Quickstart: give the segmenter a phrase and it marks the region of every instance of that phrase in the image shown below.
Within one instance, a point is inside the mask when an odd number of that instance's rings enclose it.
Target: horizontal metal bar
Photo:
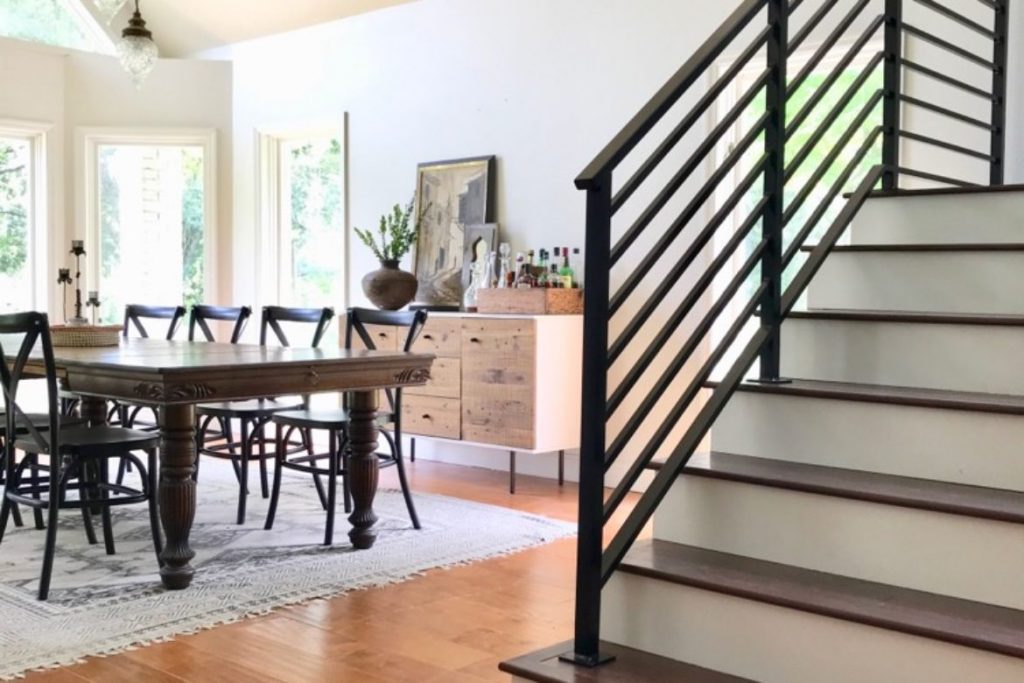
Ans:
[[[987,38],[995,40],[996,36],[994,31],[945,6],[934,0],[914,0],[919,4],[935,12],[948,18],[964,27],[976,32]]]
[[[770,337],[770,330],[762,326],[755,331],[726,375],[713,391],[680,442],[658,472],[611,541],[602,556],[601,567],[602,583],[606,583],[614,571],[621,563],[626,553],[638,537],[698,447]]]
[[[666,228],[653,247],[636,266],[632,266],[630,274],[617,289],[609,301],[611,314],[616,313],[653,267],[664,255],[686,226],[701,210],[704,204],[711,198],[722,181],[730,174],[752,143],[758,139],[768,117],[765,112],[723,161],[722,165],[711,173],[707,180],[673,222]]]
[[[679,399],[661,422],[654,435],[646,441],[641,453],[632,464],[606,501],[604,511],[604,521],[608,521],[624,500],[640,476],[652,461],[654,456],[677,426],[732,342],[749,322],[767,285],[763,282],[757,289],[757,296],[748,301],[723,339],[696,373]],[[763,240],[734,277],[725,291],[708,312],[659,380],[662,393],[652,392],[644,402],[640,411],[631,418],[619,433],[608,453],[610,457],[618,457],[660,398],[667,387],[711,331],[712,326],[749,276],[760,263],[761,256],[768,243]]]
[[[868,171],[839,214],[825,233],[787,288],[782,297],[782,312],[784,316],[788,315],[799,299],[809,282],[819,270],[825,259],[855,216],[869,193],[879,182],[886,167],[877,165]]]
[[[693,126],[700,121],[710,106],[734,81],[747,64],[763,47],[771,27],[765,27],[748,49],[742,53],[701,98],[652,154],[615,194],[612,201],[612,211],[613,215],[627,201]]]
[[[836,66],[815,90],[801,109],[791,120],[787,121],[786,134],[787,142],[795,134],[835,83],[877,31],[884,23],[884,16],[879,14],[868,26],[839,61]]]
[[[707,69],[716,62],[736,37],[740,35],[749,22],[760,13],[766,4],[766,0],[744,0],[690,58],[626,125],[583,171],[575,182],[578,189],[589,189],[602,173],[613,170],[663,117],[687,90],[702,78]]]
[[[767,82],[770,72],[766,69],[757,80],[719,121],[705,137],[687,160],[614,245],[611,254],[611,263],[613,267],[650,224],[690,176],[704,164],[706,157],[714,151],[715,146],[722,137],[731,130],[750,104],[755,100]]]
[[[808,61],[795,77],[790,80],[787,86],[787,98],[791,97],[802,85],[811,74],[815,72],[820,62],[831,53],[833,48],[861,14],[870,4],[870,0],[860,0],[846,15],[820,45]]]
[[[885,53],[879,52],[872,58],[840,99],[836,103],[804,145],[791,161],[785,171],[785,179],[787,183],[807,159],[824,136],[841,115],[845,113],[849,104],[882,61]],[[883,94],[880,90],[876,95],[879,99]]]
[[[1001,8],[1001,4],[992,0],[978,0],[980,3],[993,10],[997,11]]]
[[[934,138],[902,129],[898,132],[901,138],[915,141],[931,145],[964,155],[980,159],[987,162],[991,162],[994,158],[989,154]]]
[[[903,27],[904,32],[927,42],[969,61],[991,70],[995,70],[996,66],[993,62],[979,56],[973,52],[960,47],[950,42],[940,38],[926,31],[904,22]]]
[[[899,98],[906,103],[915,106],[920,107],[979,128],[991,131],[997,129],[992,124],[976,118],[970,117],[953,110],[904,94]]]
[[[904,58],[899,61],[903,67],[912,70],[969,93],[990,100],[994,100],[995,96],[990,92],[980,88],[976,87],[965,82],[919,64],[910,60]]]
[[[950,177],[923,171],[906,167],[900,167],[898,172],[902,175],[907,175],[954,186],[967,188],[980,186],[981,184]]]
[[[882,97],[882,91],[877,91],[873,97],[866,102],[855,118],[828,152],[826,156],[794,198],[786,204],[782,224],[787,225],[799,211],[809,198],[818,184],[825,176],[870,115],[880,104]]]
[[[783,257],[783,269],[787,268],[817,225],[828,212],[833,202],[840,194],[853,174],[884,131],[884,127],[880,125],[875,128],[869,133],[847,165],[837,178],[815,210],[793,238]]]
[[[826,0],[804,24],[798,32],[792,36],[789,42],[788,55],[792,56],[800,46],[812,33],[823,20],[835,7],[840,0]]]
[[[643,354],[631,367],[609,398],[605,416],[610,419],[664,346],[668,343],[675,330],[698,302],[724,260],[731,258],[731,251],[738,247],[737,239],[742,239],[761,220],[767,200],[763,196],[755,209],[736,230],[735,234],[665,321],[655,336],[649,341]],[[624,348],[669,292],[684,272],[698,257],[723,221],[730,216],[738,203],[761,174],[766,162],[763,158],[761,163],[750,173],[699,236],[659,287],[617,341]],[[612,357],[617,357],[621,350]]]

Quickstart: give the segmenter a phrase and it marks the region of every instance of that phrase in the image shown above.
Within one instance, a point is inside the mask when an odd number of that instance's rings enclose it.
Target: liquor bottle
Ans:
[[[574,272],[569,262],[569,251],[568,247],[563,247],[562,250],[564,261],[559,273],[562,279],[563,287],[568,288],[572,288],[574,285]]]
[[[556,263],[552,263],[550,267],[550,271],[548,278],[549,287],[554,288],[563,288],[563,281],[558,272],[558,267]]]
[[[546,250],[540,248],[539,253],[539,274],[537,280],[537,286],[541,288],[546,288],[550,286],[548,275],[548,270],[547,263],[548,255]]]
[[[533,285],[531,275],[529,271],[530,266],[526,261],[524,254],[520,252],[517,256],[516,260],[517,270],[517,275],[513,285],[517,288],[531,288]]]
[[[580,251],[579,247],[573,249],[573,255],[572,264],[575,275],[576,286],[581,289],[584,288],[584,270],[585,264]]]
[[[514,277],[514,272],[511,267],[511,257],[510,259],[511,250],[510,245],[506,242],[502,242],[499,247],[500,259],[500,267],[498,277],[497,287],[504,288],[511,286],[511,281]]]

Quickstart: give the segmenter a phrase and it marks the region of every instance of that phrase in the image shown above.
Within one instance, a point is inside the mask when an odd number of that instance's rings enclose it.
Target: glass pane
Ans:
[[[31,145],[28,140],[0,137],[0,312],[24,311],[33,309],[33,279],[31,250],[30,209],[32,204],[30,179],[32,171]]]
[[[158,146],[104,145],[99,148],[100,278],[101,320],[110,323],[121,322],[124,304],[171,305],[200,303],[204,294],[204,214],[203,149],[197,146]]]
[[[93,31],[83,24],[85,20],[69,10],[66,0],[3,0],[0,4],[0,35],[25,40],[90,51],[107,53],[111,51],[110,46],[102,43],[98,40]]]
[[[291,142],[285,145],[284,203],[288,208],[285,224],[291,230],[282,241],[282,300],[293,306],[317,307],[342,305],[344,229],[341,144],[339,140],[326,138]]]

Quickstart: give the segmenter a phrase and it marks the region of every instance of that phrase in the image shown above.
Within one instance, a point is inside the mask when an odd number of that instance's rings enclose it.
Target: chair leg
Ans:
[[[509,490],[512,495],[516,493],[516,451],[510,451],[510,477]]]
[[[558,455],[558,483],[559,487],[564,486],[565,480],[565,450],[559,450]]]
[[[83,504],[90,502],[91,498],[85,471],[85,464],[79,465],[79,498],[82,503],[81,510],[82,518],[87,540],[90,545],[96,545],[98,542],[93,523],[91,509],[91,505]]]
[[[416,462],[416,441],[415,437],[410,437],[410,462]]]
[[[352,502],[351,487],[348,475],[348,449],[346,448],[347,442],[343,441],[342,432],[332,432],[332,438],[337,438],[342,470],[345,473],[342,481],[343,504],[343,508],[346,514],[352,513]]]
[[[330,473],[328,477],[327,488],[328,486],[328,506],[325,532],[324,545],[330,546],[333,542],[334,526],[336,508],[338,460],[338,452],[337,445],[334,439],[329,439],[329,462],[328,469]]]
[[[277,423],[275,433],[274,471],[270,499],[267,516],[264,529],[269,530],[273,528],[279,496],[285,450],[282,425]]]
[[[249,421],[243,418],[241,421],[241,453],[238,471],[238,476],[240,484],[236,523],[241,526],[245,521],[248,490],[247,486],[248,482],[248,465],[252,446],[249,436]]]
[[[42,570],[41,571],[38,599],[42,601],[48,598],[51,577],[54,559],[60,502],[59,461],[52,463],[50,475],[49,497],[47,502],[48,510],[48,523],[46,531],[46,537]]]
[[[34,487],[38,486],[39,476],[40,472],[38,462],[38,455],[31,455],[32,461],[30,467],[30,475],[34,483]],[[33,515],[36,529],[41,530],[45,528],[42,511],[39,507],[33,508]],[[41,497],[37,491],[32,495],[37,500]]]
[[[421,526],[411,493],[404,466],[401,442],[401,434],[396,432],[393,444],[393,455],[402,491],[410,518],[416,530],[420,530]]]
[[[159,517],[158,498],[158,472],[157,451],[155,449],[147,451],[148,459],[147,484],[148,490],[148,507],[152,537],[159,567],[164,565],[161,557],[163,547],[161,525]]]
[[[259,445],[258,449],[259,461],[259,469],[261,489],[261,494],[264,499],[269,498],[268,470],[266,460],[267,456],[266,445],[266,427],[269,421],[265,419],[259,426]]]
[[[106,555],[115,555],[115,546],[112,525],[112,515],[109,503],[110,491],[103,486],[109,483],[109,476],[108,461],[104,459],[92,465],[94,471],[93,475],[94,483],[97,489],[97,499],[101,501],[101,517]]]
[[[5,488],[2,500],[0,503],[0,542],[1,544],[6,530],[8,520],[12,514],[12,509],[16,509],[12,502],[7,497],[7,493]]]

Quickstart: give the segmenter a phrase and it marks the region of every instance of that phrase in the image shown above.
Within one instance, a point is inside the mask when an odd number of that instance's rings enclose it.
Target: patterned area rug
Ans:
[[[86,542],[80,515],[74,510],[62,511],[50,600],[36,601],[44,533],[33,529],[29,513],[24,528],[9,527],[0,550],[0,678],[11,678],[28,670],[72,663],[86,656],[107,654],[259,614],[275,608],[358,589],[400,582],[430,569],[468,563],[520,550],[574,534],[575,525],[497,507],[437,495],[417,494],[415,499],[424,529],[413,530],[400,493],[382,489],[375,500],[379,535],[374,549],[355,552],[347,543],[348,524],[339,506],[334,548],[320,546],[325,518],[310,479],[293,474],[282,482],[282,492],[274,530],[263,531],[266,502],[257,494],[250,497],[248,521],[243,527],[233,524],[237,491],[230,468],[219,462],[203,462],[197,518],[191,538],[198,575],[189,590],[173,592],[161,589],[144,506],[127,506],[113,511],[117,555],[106,556],[102,543],[92,546]]]

